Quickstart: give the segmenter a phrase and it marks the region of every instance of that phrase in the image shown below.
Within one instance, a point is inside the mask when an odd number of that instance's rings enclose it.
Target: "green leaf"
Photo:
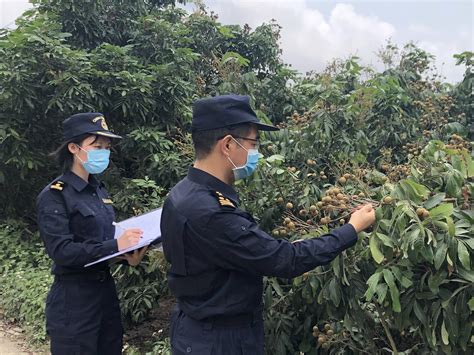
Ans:
[[[375,210],[375,214],[376,220],[377,222],[381,220],[383,216],[383,208],[380,207]]]
[[[474,310],[474,297],[471,297],[471,298],[468,303],[470,310],[472,313]]]
[[[267,285],[265,292],[264,301],[265,309],[270,309],[272,305],[273,301],[273,297],[272,288],[270,284]]]
[[[228,38],[233,38],[235,37],[233,33],[232,32],[231,28],[224,26],[219,26],[218,28],[219,32],[225,37]]]
[[[249,60],[238,53],[237,52],[229,51],[227,52],[226,52],[222,58],[222,63],[224,64],[230,61],[235,62],[236,62],[240,65],[246,67],[250,62]]]
[[[439,270],[439,269],[445,260],[446,259],[446,255],[448,248],[448,247],[447,243],[443,242],[442,242],[436,251],[434,258],[434,265],[437,270]]]
[[[386,235],[382,233],[378,232],[377,233],[377,238],[385,245],[392,248],[394,245],[392,239],[391,239]]]
[[[378,284],[376,288],[376,290],[378,297],[377,301],[378,299],[379,304],[382,304],[384,301],[385,300],[388,289],[388,286],[385,284]]]
[[[428,188],[423,185],[419,184],[414,181],[410,179],[405,179],[406,183],[413,188],[413,189],[417,194],[418,196],[422,197],[426,197],[429,195],[430,191]]]
[[[449,335],[446,329],[445,323],[444,319],[442,325],[441,330],[441,334],[442,340],[445,345],[448,345],[449,343]]]
[[[278,154],[274,154],[267,158],[266,157],[266,161],[270,163],[277,162],[284,162],[285,159],[283,155]]]
[[[317,291],[319,286],[319,282],[318,278],[314,275],[310,275],[309,283],[313,292],[313,294],[317,294]]]
[[[340,286],[336,278],[334,278],[330,281],[329,286],[330,297],[335,306],[338,307],[341,301],[341,296],[342,294]]]
[[[458,267],[457,269],[457,273],[463,278],[467,280],[472,283],[474,283],[474,273],[468,271],[461,267]]]
[[[450,266],[454,266],[453,262],[448,252],[447,255],[446,259],[448,263]]]
[[[392,301],[392,307],[394,311],[398,313],[401,312],[401,308],[399,295],[399,291],[395,283],[394,277],[391,271],[387,269],[384,269],[383,272],[384,279],[389,287],[390,292]]]
[[[445,193],[438,193],[427,200],[423,205],[426,209],[431,209],[435,207],[441,202],[445,199],[446,195]]]
[[[399,186],[404,192],[402,198],[406,199],[411,200],[416,203],[421,203],[424,199],[428,197],[429,193],[429,189],[423,185],[417,183],[411,179],[406,179],[399,182]]]
[[[442,204],[429,211],[431,217],[435,217],[440,216],[447,217],[451,216],[454,210],[453,204],[449,203],[444,203],[446,204]]]
[[[299,347],[299,351],[303,353],[308,353],[311,349],[311,345],[307,338],[306,338],[300,343]]]
[[[376,263],[380,264],[384,259],[384,255],[382,253],[379,248],[378,242],[376,238],[376,234],[374,231],[371,236],[369,240],[369,245],[371,253],[372,256]]]
[[[470,178],[474,177],[474,160],[469,160],[467,164],[467,177]]]
[[[456,233],[456,231],[454,223],[452,218],[451,217],[447,217],[446,220],[448,228],[448,234],[452,237],[454,237]]]
[[[459,155],[456,155],[452,156],[451,162],[454,168],[455,169],[459,171],[464,178],[467,178],[467,171],[466,164],[461,158]]]
[[[421,323],[426,325],[427,323],[426,311],[425,313],[424,309],[423,311],[417,301],[415,301],[414,304],[413,309],[416,316],[420,321]]]
[[[470,270],[470,257],[469,252],[462,240],[458,240],[458,257],[461,262],[461,263],[465,269]]]
[[[464,242],[472,249],[474,249],[474,238],[470,238],[472,239],[464,240]]]
[[[271,284],[273,288],[278,295],[278,296],[282,297],[283,295],[283,291],[280,286],[277,280],[273,278],[271,280]]]
[[[379,282],[382,275],[383,274],[379,271],[377,271],[377,272],[370,276],[366,283],[367,283],[368,287],[368,288],[365,294],[366,299],[369,301],[371,300],[376,290],[377,285]]]
[[[451,196],[455,197],[459,195],[461,187],[462,181],[460,181],[455,177],[453,173],[449,173],[448,175],[447,173],[446,184],[446,192]]]

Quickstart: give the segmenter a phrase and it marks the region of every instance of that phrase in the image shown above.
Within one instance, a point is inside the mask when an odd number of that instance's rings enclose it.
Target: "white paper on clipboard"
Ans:
[[[121,236],[126,229],[133,228],[140,228],[143,232],[140,242],[134,246],[99,259],[84,266],[87,267],[112,258],[143,247],[151,244],[151,243],[161,239],[161,232],[160,227],[162,208],[161,208],[124,220],[115,224],[115,233],[114,238],[116,239]]]

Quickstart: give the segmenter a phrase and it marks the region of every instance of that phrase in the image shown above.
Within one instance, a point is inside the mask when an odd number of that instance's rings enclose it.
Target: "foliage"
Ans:
[[[459,87],[448,93],[434,81],[417,78],[409,86],[424,89],[421,96],[416,89],[406,90],[407,99],[390,101],[391,93],[400,90],[400,81],[393,81],[393,71],[376,75],[357,84],[350,72],[355,65],[349,61],[325,79],[325,90],[306,80],[299,87],[317,106],[317,114],[312,110],[290,116],[285,130],[267,137],[263,144],[265,155],[257,175],[251,180],[239,184],[246,208],[260,217],[259,222],[277,238],[283,237],[292,240],[316,237],[346,222],[352,208],[360,203],[371,202],[377,207],[377,223],[369,233],[362,233],[356,246],[346,251],[329,265],[320,267],[292,280],[268,278],[265,285],[266,333],[266,352],[274,354],[303,353],[380,353],[386,351],[412,353],[438,352],[452,353],[472,351],[472,303],[474,299],[472,272],[474,170],[471,136],[467,128],[466,114],[454,103]],[[360,100],[343,100],[362,90],[370,105]],[[363,120],[359,126],[354,127],[352,119],[360,112],[360,107],[364,109]],[[407,109],[406,102],[412,102],[410,114],[397,115]],[[392,132],[400,137],[385,141],[386,134]],[[378,117],[379,121],[368,121],[368,117]],[[385,109],[375,104],[378,99]]]
[[[46,296],[52,281],[49,265],[49,260],[44,251],[37,235],[31,233],[25,224],[9,220],[0,225],[0,246],[2,253],[0,260],[0,306],[6,319],[21,322],[27,329],[34,342],[42,342],[46,339],[44,313]]]
[[[1,216],[32,217],[33,205],[29,202],[58,171],[47,154],[55,149],[61,141],[60,122],[71,114],[81,111],[102,111],[109,121],[110,126],[126,138],[113,156],[118,171],[112,184],[119,184],[120,175],[131,179],[141,179],[146,175],[156,180],[158,186],[169,188],[184,174],[192,158],[192,151],[182,151],[183,141],[189,140],[183,133],[190,127],[190,104],[195,97],[233,90],[229,85],[234,75],[228,70],[228,76],[222,66],[231,66],[236,57],[242,63],[236,76],[242,77],[240,91],[245,93],[254,82],[270,86],[272,75],[283,67],[278,58],[278,27],[274,24],[262,25],[253,31],[248,28],[220,25],[213,16],[201,10],[189,15],[180,9],[162,6],[174,1],[124,1],[118,8],[115,2],[104,0],[84,3],[77,0],[37,0],[38,9],[27,12],[19,21],[17,30],[0,32],[0,185],[2,189]],[[268,107],[273,107],[271,115],[281,115],[269,96],[254,99]]]
[[[118,295],[121,302],[122,315],[127,320],[136,323],[145,320],[151,309],[157,306],[161,296],[167,293],[167,289],[165,277],[167,269],[166,263],[161,252],[154,250],[149,250],[142,262],[136,267],[130,267],[122,265],[118,266],[113,273],[115,279],[116,279]]]
[[[151,350],[149,351],[143,352],[142,350],[135,347],[131,347],[127,349],[124,353],[126,355],[142,355],[140,354],[149,355],[158,355],[156,354],[165,355],[171,355],[171,347],[170,340],[171,339],[167,338],[166,339],[158,341],[154,343]]]
[[[377,207],[377,222],[372,231],[361,234],[358,243],[331,263],[291,280],[267,278],[265,284],[266,349],[268,354],[373,353],[393,352],[418,353],[472,353],[472,328],[474,295],[472,274],[473,222],[472,206],[473,182],[472,142],[474,138],[472,90],[472,51],[454,55],[466,69],[463,80],[455,85],[445,84],[432,68],[433,56],[410,42],[401,49],[390,43],[378,53],[386,68],[382,73],[361,65],[357,57],[333,61],[325,70],[301,75],[281,62],[279,42],[280,28],[274,21],[254,28],[220,24],[216,15],[199,6],[192,14],[176,8],[174,0],[118,1],[36,0],[37,9],[26,12],[18,21],[18,29],[0,31],[0,187],[1,305],[6,315],[32,327],[38,340],[44,340],[44,301],[50,281],[49,263],[35,232],[34,197],[58,172],[48,155],[61,141],[60,121],[78,111],[103,111],[114,130],[126,137],[114,147],[112,167],[101,177],[109,188],[119,220],[160,206],[170,188],[184,176],[194,157],[189,131],[192,100],[208,95],[235,93],[249,94],[260,119],[280,125],[282,131],[262,136],[261,152],[265,156],[255,177],[237,184],[243,204],[275,238],[299,239],[318,236],[345,222],[355,204],[370,201]],[[144,321],[166,291],[166,266],[160,253],[152,250],[137,269],[117,265],[114,270],[125,319],[132,326]],[[169,340],[155,342],[152,353],[169,353]],[[128,353],[140,353],[141,349],[129,348]]]

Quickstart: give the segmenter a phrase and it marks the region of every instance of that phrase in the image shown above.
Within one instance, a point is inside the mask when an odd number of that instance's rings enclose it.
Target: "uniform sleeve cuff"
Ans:
[[[112,254],[118,252],[118,244],[116,239],[112,239],[104,242],[103,243],[103,251],[104,255],[107,255]]]
[[[358,237],[357,233],[353,225],[348,223],[340,227],[333,231],[340,235],[340,237],[343,241],[346,246],[346,247],[350,247],[357,243]]]

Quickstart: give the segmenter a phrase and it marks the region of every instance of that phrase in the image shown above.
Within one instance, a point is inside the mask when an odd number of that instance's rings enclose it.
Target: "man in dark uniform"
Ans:
[[[173,354],[264,354],[264,337],[262,311],[263,275],[291,278],[328,263],[344,250],[357,242],[357,233],[371,225],[376,218],[371,204],[361,207],[353,213],[349,223],[338,228],[323,236],[294,243],[283,240],[276,240],[260,229],[251,215],[240,209],[238,196],[232,185],[235,180],[247,177],[256,169],[258,158],[259,130],[272,131],[278,128],[260,123],[251,107],[247,96],[227,95],[195,101],[193,107],[192,136],[197,159],[185,178],[172,189],[164,205],[161,223],[164,253],[171,266],[168,276],[169,287],[178,300],[178,306],[172,320],[171,341]]]

